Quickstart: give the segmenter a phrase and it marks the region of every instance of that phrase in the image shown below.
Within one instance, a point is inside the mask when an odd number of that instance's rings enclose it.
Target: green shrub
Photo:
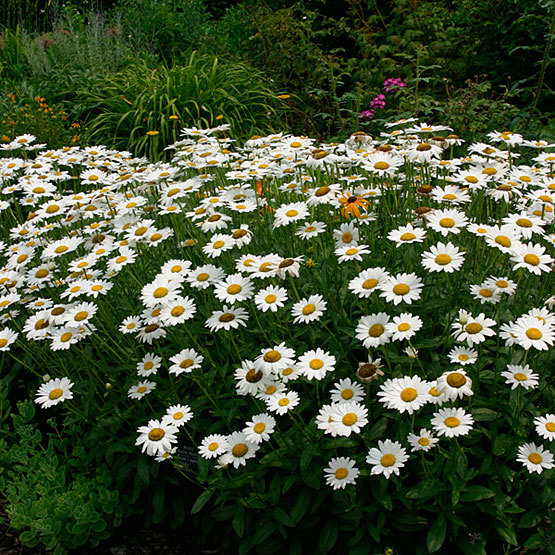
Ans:
[[[81,546],[87,543],[93,546],[111,535],[125,515],[129,513],[128,502],[111,485],[114,480],[109,467],[105,464],[98,466],[94,465],[94,457],[73,439],[62,438],[59,425],[54,418],[49,421],[55,433],[51,432],[47,441],[37,428],[34,405],[30,400],[18,404],[18,414],[12,415],[13,425],[3,424],[4,438],[0,439],[0,491],[7,499],[6,512],[10,520],[10,526],[19,532],[21,542],[28,547],[41,546],[56,553]]]
[[[237,136],[245,138],[257,131],[271,131],[282,110],[283,104],[265,81],[260,73],[243,64],[222,61],[217,58],[192,52],[184,66],[169,68],[162,66],[153,70],[144,63],[139,62],[124,70],[97,82],[93,90],[79,89],[78,101],[85,107],[82,116],[88,129],[88,140],[94,143],[104,143],[112,147],[131,150],[138,155],[147,155],[153,159],[157,159],[165,146],[177,139],[179,128],[192,126],[205,127],[221,122],[230,124],[232,132]],[[149,136],[148,131],[158,134]]]

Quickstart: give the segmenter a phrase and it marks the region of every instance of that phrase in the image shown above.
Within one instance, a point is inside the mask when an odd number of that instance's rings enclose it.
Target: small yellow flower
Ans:
[[[288,94],[282,94],[277,96],[278,99],[288,99],[292,96]]]
[[[155,130],[150,130],[146,132],[146,135],[153,136],[155,136],[159,134],[159,131]]]
[[[178,118],[178,116],[176,115],[170,115],[169,118],[171,120],[177,120]]]
[[[311,258],[309,258],[306,263],[306,266],[309,267],[314,267],[316,265],[315,261]]]
[[[225,117],[221,114],[217,115],[215,119],[218,120],[224,119],[222,118]]]

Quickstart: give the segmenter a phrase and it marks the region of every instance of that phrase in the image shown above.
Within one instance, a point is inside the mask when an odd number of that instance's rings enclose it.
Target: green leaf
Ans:
[[[304,488],[299,495],[294,505],[291,510],[291,517],[295,523],[299,523],[302,518],[306,512],[309,506],[312,495],[311,489]]]
[[[320,533],[319,542],[320,553],[328,553],[332,549],[336,542],[338,534],[338,526],[336,520],[328,521],[327,522]]]
[[[233,528],[240,539],[243,537],[245,522],[244,506],[239,505],[235,513],[232,523]]]
[[[209,500],[212,494],[213,493],[209,490],[205,490],[196,500],[191,510],[191,514],[195,514],[199,512]]]
[[[432,525],[427,535],[427,547],[429,552],[432,553],[438,551],[442,546],[444,542],[446,534],[446,524],[443,515],[439,515]]]
[[[488,488],[481,486],[475,485],[473,486],[469,486],[465,488],[461,492],[461,500],[464,502],[473,501],[477,501],[490,498],[495,496],[495,492]]]
[[[289,527],[294,527],[296,523],[286,511],[279,507],[275,507],[272,512],[273,516],[276,520]]]
[[[300,462],[300,466],[301,470],[307,469],[316,451],[312,443],[308,443],[303,450],[301,455]]]
[[[516,546],[518,545],[518,543],[515,532],[512,526],[507,522],[502,524],[498,522],[495,526],[495,528],[501,537],[507,542],[511,545]]]
[[[472,415],[475,421],[493,421],[499,418],[499,413],[490,409],[486,408],[476,408],[472,410]]]
[[[256,531],[253,537],[253,544],[254,546],[258,545],[263,542],[275,531],[276,527],[276,523],[272,520],[266,522],[256,529]]]
[[[138,458],[137,473],[138,478],[145,484],[148,485],[150,480],[149,475],[149,468],[148,461],[146,456],[143,455]]]

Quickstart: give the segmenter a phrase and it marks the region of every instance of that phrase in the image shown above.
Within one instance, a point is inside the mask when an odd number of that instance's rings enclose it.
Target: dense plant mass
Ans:
[[[555,332],[553,263],[555,186],[553,146],[512,132],[491,132],[481,141],[466,143],[450,128],[406,118],[387,124],[376,139],[358,132],[342,143],[320,143],[308,137],[277,133],[235,144],[227,124],[209,129],[185,128],[169,149],[171,161],[154,163],[101,145],[48,149],[26,133],[4,145],[0,159],[2,227],[0,286],[2,368],[9,388],[0,397],[3,421],[15,399],[25,400],[1,444],[1,488],[8,493],[7,513],[27,544],[61,549],[97,542],[120,523],[130,502],[145,511],[148,523],[165,520],[179,526],[190,512],[200,538],[220,538],[221,545],[238,544],[241,552],[273,553],[283,549],[342,553],[470,551],[498,553],[516,546],[540,552],[549,550],[555,427],[552,384]],[[84,510],[52,513],[47,507],[64,507],[57,495]],[[86,474],[92,463],[100,469],[94,480]],[[25,506],[20,503],[25,491],[35,491]],[[45,452],[29,462],[24,453],[41,452]],[[38,490],[36,471],[45,477]]]

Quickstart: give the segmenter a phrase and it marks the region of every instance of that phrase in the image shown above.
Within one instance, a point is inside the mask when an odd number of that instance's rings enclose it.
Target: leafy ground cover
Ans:
[[[549,550],[551,535],[554,418],[552,405],[555,331],[553,262],[554,222],[553,145],[512,132],[490,132],[482,140],[466,143],[450,127],[405,118],[387,124],[376,138],[358,132],[344,142],[320,143],[308,137],[277,133],[235,142],[226,123],[211,129],[186,128],[168,148],[169,162],[154,162],[102,146],[47,148],[29,134],[19,136],[2,147],[2,244],[0,349],[2,358],[0,486],[7,500],[5,511],[24,544],[56,550],[98,545],[133,514],[144,517],[147,525],[193,526],[200,545],[208,539],[242,552],[272,553],[284,549],[344,553],[401,552]]]

